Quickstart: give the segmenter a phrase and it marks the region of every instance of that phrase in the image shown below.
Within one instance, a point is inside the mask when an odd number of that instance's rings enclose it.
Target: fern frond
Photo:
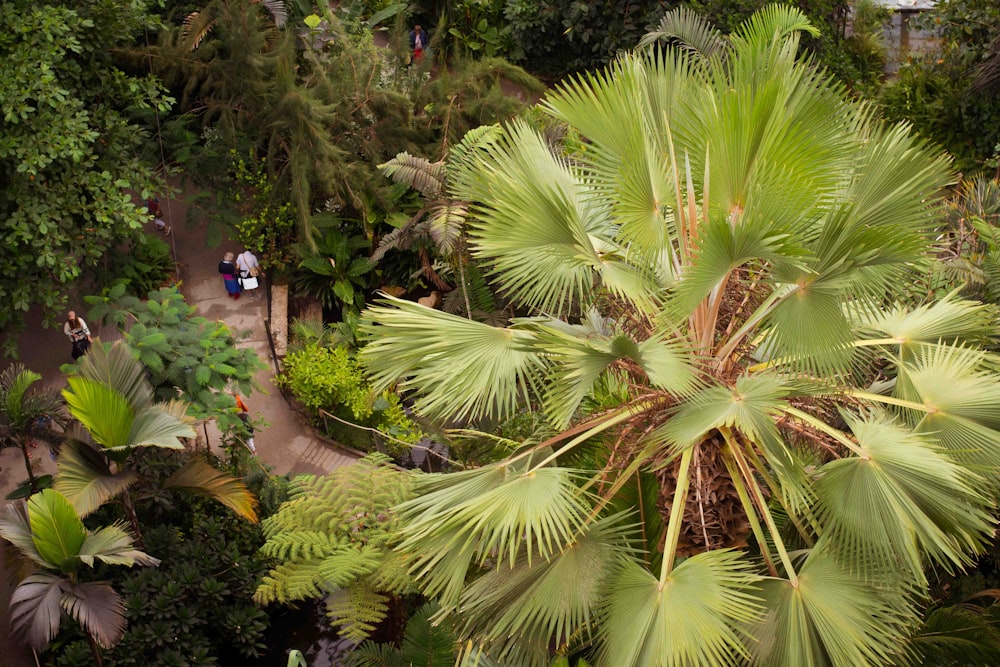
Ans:
[[[382,260],[388,251],[396,249],[404,250],[410,248],[417,239],[427,236],[427,223],[424,219],[425,210],[420,210],[408,222],[383,237],[372,254],[370,259],[373,264]]]
[[[443,255],[449,255],[455,252],[468,212],[468,203],[454,200],[443,200],[432,205],[429,212],[428,229],[430,235]]]
[[[419,592],[416,581],[410,572],[410,561],[398,552],[390,550],[384,557],[376,570],[369,575],[368,579],[373,589],[389,592],[399,596]]]
[[[325,532],[310,530],[295,531],[280,533],[269,539],[260,549],[260,553],[268,557],[286,561],[302,560],[310,560],[327,557],[345,548],[348,543],[346,537],[338,537]]]
[[[396,155],[396,157],[378,166],[385,174],[396,182],[406,185],[417,190],[426,197],[433,198],[440,196],[444,190],[445,176],[445,166],[443,162],[431,162],[425,158],[413,156],[404,151]]]
[[[388,608],[386,596],[363,586],[353,586],[346,589],[335,591],[326,597],[327,614],[338,628],[342,637],[360,642],[369,637],[379,623],[385,619]]]
[[[317,571],[325,586],[329,589],[338,589],[346,587],[356,580],[369,574],[377,569],[382,554],[379,549],[363,546],[359,549],[355,548],[343,549],[324,559],[318,566]]]
[[[323,581],[319,573],[319,560],[313,561],[284,563],[273,569],[270,574],[265,576],[255,592],[253,598],[255,602],[261,605],[265,605],[275,602],[283,604],[290,602],[319,597],[327,592],[321,588]]]
[[[208,13],[195,11],[187,15],[182,21],[181,36],[185,43],[188,50],[192,51],[196,50],[201,43],[210,32],[216,24],[216,20]]]

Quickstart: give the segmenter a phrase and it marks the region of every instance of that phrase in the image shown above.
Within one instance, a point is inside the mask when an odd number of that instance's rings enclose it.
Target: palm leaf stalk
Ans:
[[[470,252],[525,315],[499,329],[389,298],[364,313],[362,357],[376,386],[412,392],[418,413],[451,420],[504,419],[527,406],[542,411],[560,435],[484,469],[420,477],[416,497],[399,508],[406,523],[402,545],[425,592],[442,604],[438,617],[458,622],[471,649],[520,665],[546,664],[551,646],[581,645],[599,665],[890,664],[901,656],[926,587],[925,565],[962,569],[992,534],[1000,454],[1000,392],[996,356],[979,349],[991,336],[992,309],[953,294],[916,308],[894,301],[892,294],[926,267],[944,187],[953,179],[947,160],[900,127],[883,125],[824,74],[796,59],[799,33],[813,30],[798,9],[772,5],[755,14],[720,51],[705,56],[672,46],[623,56],[607,70],[566,82],[543,102],[543,109],[584,140],[585,150],[556,150],[528,124],[513,121],[449,180],[449,196],[468,202]],[[618,406],[589,411],[609,382],[627,388]],[[657,498],[650,504],[632,490],[639,474],[658,481]],[[577,462],[596,458],[603,469],[586,471]],[[639,504],[620,509],[622,495]],[[581,543],[597,540],[582,558]]]

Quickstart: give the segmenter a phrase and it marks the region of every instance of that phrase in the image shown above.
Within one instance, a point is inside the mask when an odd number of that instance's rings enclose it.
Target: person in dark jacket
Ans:
[[[234,254],[231,252],[226,252],[223,260],[219,263],[218,270],[224,280],[225,287],[229,296],[238,300],[240,295],[241,288],[238,279],[239,273],[234,261]]]
[[[412,51],[413,61],[421,59],[428,46],[428,38],[427,34],[420,25],[415,25],[413,29],[409,33],[409,45]]]

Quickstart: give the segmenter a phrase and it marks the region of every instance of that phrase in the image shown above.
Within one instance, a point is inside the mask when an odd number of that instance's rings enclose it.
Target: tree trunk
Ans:
[[[98,645],[92,634],[88,632],[85,632],[94,660],[96,667],[103,667],[103,662]]]
[[[27,439],[19,438],[17,442],[20,449],[21,449],[25,466],[28,476],[29,483],[32,494],[37,493],[39,491],[36,479],[33,473],[31,459],[29,455]]]
[[[133,534],[135,546],[140,550],[144,549],[142,535],[138,519],[133,504],[130,491],[126,490],[122,496],[123,504],[126,514],[131,526]]]

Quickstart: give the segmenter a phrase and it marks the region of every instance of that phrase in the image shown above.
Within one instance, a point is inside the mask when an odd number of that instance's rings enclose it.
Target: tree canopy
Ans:
[[[41,304],[50,318],[65,305],[67,291],[87,268],[146,221],[145,213],[132,200],[131,193],[152,188],[152,171],[138,157],[139,146],[150,139],[129,119],[129,109],[168,104],[156,79],[128,76],[114,65],[109,47],[134,38],[146,19],[146,0],[113,3],[99,0],[29,2],[14,0],[0,5],[0,59],[4,64],[0,85],[0,106],[3,110],[0,138],[0,255],[4,268],[0,281],[0,331],[7,333],[22,329],[24,313],[35,304]],[[5,335],[4,352],[15,353],[16,336]]]

